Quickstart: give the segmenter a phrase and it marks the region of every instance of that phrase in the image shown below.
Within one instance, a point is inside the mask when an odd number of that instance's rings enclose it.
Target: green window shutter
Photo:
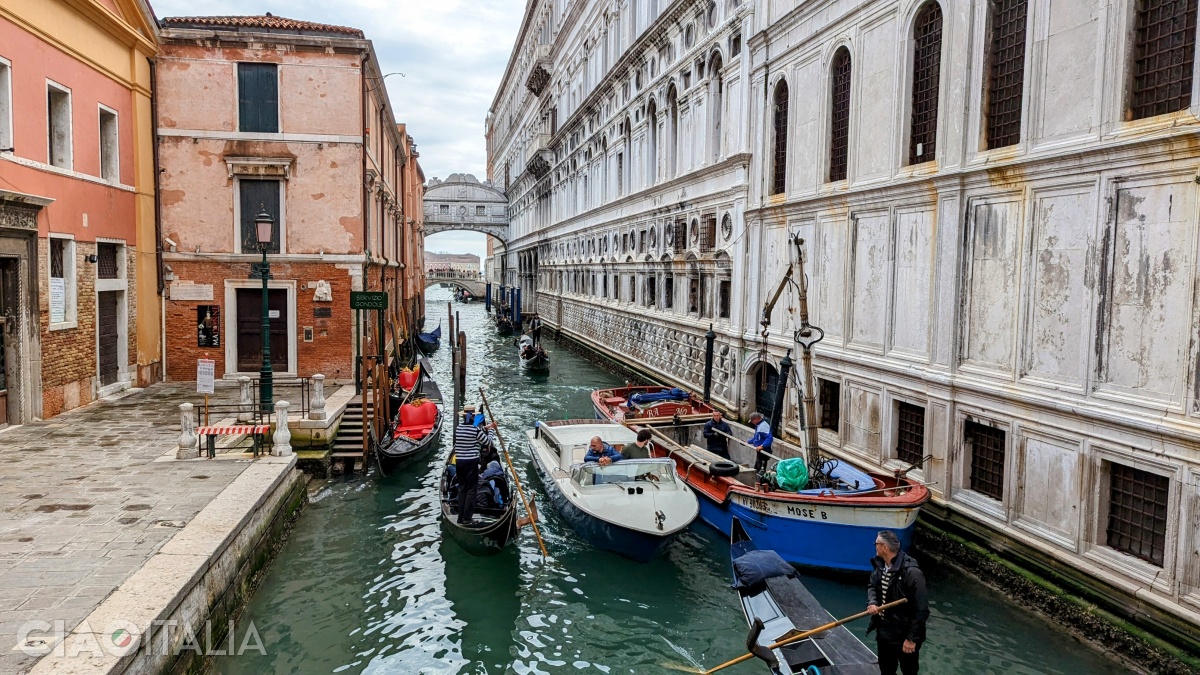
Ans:
[[[262,63],[238,63],[238,74],[239,130],[245,132],[256,132],[275,133],[279,132],[278,111],[278,80],[276,64]]]
[[[272,230],[272,243],[267,252],[275,254],[280,253],[280,229],[281,225],[280,212],[280,180],[257,180],[243,179],[239,181],[240,187],[240,204],[242,253],[252,253],[258,251],[255,220],[261,210],[271,215],[274,222]]]

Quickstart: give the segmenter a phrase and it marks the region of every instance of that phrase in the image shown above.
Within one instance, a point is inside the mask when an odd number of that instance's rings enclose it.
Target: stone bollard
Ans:
[[[196,446],[197,440],[194,411],[193,405],[189,403],[184,403],[179,406],[181,423],[181,431],[176,458],[180,460],[193,458],[197,456]]]
[[[325,376],[322,374],[313,374],[312,379],[313,390],[310,403],[309,420],[324,420],[328,417],[325,410],[326,401],[324,395],[324,384]]]
[[[252,418],[253,407],[251,387],[251,379],[247,376],[240,376],[238,379],[240,390],[239,410],[238,419],[239,422],[250,422]]]
[[[288,424],[288,409],[290,404],[286,401],[281,400],[275,403],[276,429],[273,436],[273,443],[272,456],[289,457],[292,453],[292,449],[290,444],[291,436]]]

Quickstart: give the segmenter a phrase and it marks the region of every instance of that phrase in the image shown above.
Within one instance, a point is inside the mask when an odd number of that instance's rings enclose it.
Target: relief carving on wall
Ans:
[[[315,302],[332,302],[332,293],[330,284],[324,280],[318,280],[315,284],[315,290],[313,300]]]
[[[37,230],[37,217],[40,207],[36,207],[13,203],[0,203],[0,228],[11,228],[25,230]]]

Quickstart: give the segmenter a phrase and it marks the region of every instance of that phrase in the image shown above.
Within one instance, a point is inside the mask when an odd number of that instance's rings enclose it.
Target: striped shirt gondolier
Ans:
[[[490,430],[468,424],[459,424],[455,434],[454,449],[456,460],[478,460],[480,456],[480,449],[483,444],[490,441],[492,435]]]

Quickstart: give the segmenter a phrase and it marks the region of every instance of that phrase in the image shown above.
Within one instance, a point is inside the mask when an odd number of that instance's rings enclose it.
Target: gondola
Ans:
[[[549,357],[546,351],[539,345],[534,342],[533,338],[527,335],[522,335],[518,342],[518,355],[520,366],[524,371],[532,373],[549,373]]]
[[[434,381],[426,376],[423,368],[419,371],[422,375],[416,388],[399,408],[394,428],[389,435],[376,449],[375,454],[381,475],[388,476],[405,463],[422,455],[434,446],[441,430],[443,415],[440,390]]]
[[[505,336],[512,335],[516,329],[512,320],[506,316],[501,316],[496,319],[496,325],[497,331],[500,336]]]
[[[756,547],[739,520],[735,518],[732,522],[730,554],[734,585],[738,592],[743,612],[754,637],[756,620],[762,620],[763,628],[754,640],[777,661],[771,672],[780,675],[810,673],[809,666],[815,666],[818,672],[842,675],[876,675],[880,670],[873,652],[844,625],[772,650],[769,646],[794,634],[825,625],[835,620],[797,577],[797,572],[773,551],[762,551]]]
[[[435,330],[425,333],[418,333],[417,338],[417,345],[422,352],[427,355],[431,355],[440,347],[441,328],[440,324]]]
[[[505,489],[501,491],[505,504],[500,507],[482,507],[477,505],[474,511],[474,523],[467,526],[457,522],[458,513],[457,486],[453,485],[452,468],[456,462],[452,451],[442,472],[439,488],[442,530],[469,554],[477,556],[489,556],[499,553],[515,540],[519,530],[517,519],[516,497],[510,477],[504,471]]]

